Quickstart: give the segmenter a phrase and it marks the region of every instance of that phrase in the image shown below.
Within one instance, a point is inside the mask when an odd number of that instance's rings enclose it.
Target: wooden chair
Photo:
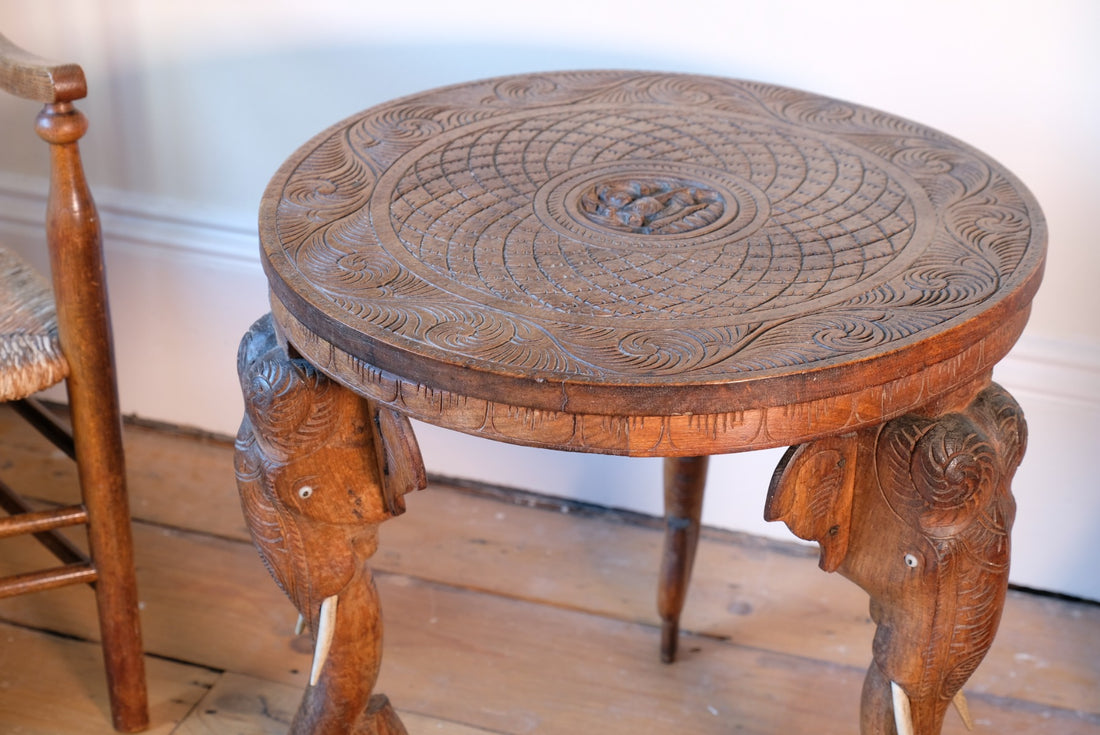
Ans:
[[[95,591],[114,727],[131,733],[147,728],[148,710],[129,514],[125,483],[121,427],[98,216],[85,179],[77,142],[88,126],[85,118],[71,103],[87,94],[82,68],[72,64],[57,64],[32,56],[0,35],[0,86],[5,92],[45,104],[36,121],[37,134],[50,145],[50,189],[45,232],[50,254],[53,289],[15,254],[0,248],[0,400],[9,401],[34,426],[77,462],[82,503],[37,510],[0,481],[0,504],[9,515],[0,518],[0,538],[32,533],[64,564],[58,568],[0,578],[0,598],[78,583],[91,583]],[[63,380],[68,384],[71,431],[31,396]],[[57,532],[60,527],[87,525],[88,555]]]

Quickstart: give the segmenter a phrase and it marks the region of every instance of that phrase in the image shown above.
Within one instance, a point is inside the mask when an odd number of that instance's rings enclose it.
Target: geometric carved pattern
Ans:
[[[512,77],[435,90],[367,110],[318,136],[292,157],[272,182],[264,202],[262,241],[273,289],[309,327],[349,352],[369,354],[372,365],[423,383],[460,359],[465,371],[462,393],[488,398],[497,393],[499,376],[529,380],[547,403],[562,386],[713,384],[716,379],[761,379],[872,358],[955,328],[993,330],[996,321],[973,319],[1011,292],[1028,301],[1041,271],[1045,233],[1036,203],[1011,174],[971,148],[933,130],[862,107],[772,86],[714,78],[617,72],[591,72]],[[614,405],[614,412],[637,412],[637,407]]]

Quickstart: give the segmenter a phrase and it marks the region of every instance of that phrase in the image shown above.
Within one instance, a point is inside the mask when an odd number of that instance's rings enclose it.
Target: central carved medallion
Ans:
[[[677,234],[689,232],[711,225],[725,213],[725,202],[719,192],[688,181],[669,178],[616,178],[596,183],[581,194],[578,203],[580,212],[593,223],[608,228],[634,234]]]
[[[535,215],[544,226],[585,247],[635,251],[643,238],[647,249],[687,249],[713,246],[747,237],[763,225],[770,211],[766,195],[744,179],[716,168],[685,162],[646,159],[605,162],[572,168],[544,182],[535,194],[533,204]]]

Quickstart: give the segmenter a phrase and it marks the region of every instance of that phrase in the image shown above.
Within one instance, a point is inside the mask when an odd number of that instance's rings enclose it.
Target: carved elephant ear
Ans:
[[[391,515],[398,515],[405,511],[404,497],[407,493],[423,489],[427,486],[426,470],[411,423],[407,417],[387,408],[378,408],[374,413],[376,429],[380,437],[373,443],[381,473],[381,482],[384,506]]]
[[[1009,479],[1021,461],[1026,450],[1028,433],[1025,419],[1022,410],[1010,394],[997,384],[992,384],[982,391],[971,406],[971,412],[980,423],[987,428],[987,432],[1000,443],[1003,462],[1010,472]]]
[[[895,514],[912,527],[933,538],[948,538],[958,536],[979,517],[979,509],[984,508],[997,490],[1000,474],[996,448],[980,426],[964,414],[954,413],[932,420],[919,417],[905,417],[888,423],[880,436],[876,453],[876,469],[885,500]]]
[[[773,476],[765,508],[765,519],[769,521],[781,520],[800,538],[818,542],[820,549],[820,567],[826,571],[836,571],[848,551],[858,443],[854,435],[823,439],[788,449]]]

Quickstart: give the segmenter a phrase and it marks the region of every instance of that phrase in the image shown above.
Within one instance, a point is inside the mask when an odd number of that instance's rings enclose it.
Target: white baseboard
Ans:
[[[1077,405],[1085,403],[1100,409],[1100,346],[1080,340],[1076,341],[1049,338],[1025,332],[1011,352],[997,367],[995,374],[998,381],[1012,386],[1018,391],[1041,397],[1045,400],[1068,402]]]
[[[106,248],[124,410],[142,417],[227,434],[234,434],[242,410],[235,372],[235,345],[253,320],[267,310],[266,283],[259,265],[257,238],[250,214],[198,211],[189,206],[116,191],[97,191]],[[1032,431],[1029,451],[1014,485],[1020,508],[1015,532],[1014,582],[1028,586],[1100,600],[1100,578],[1087,562],[1094,526],[1100,518],[1100,484],[1092,470],[1100,427],[1100,345],[1027,333],[994,373],[1024,406]],[[430,471],[653,514],[660,514],[659,472],[651,462],[510,447],[429,427],[418,427]],[[762,522],[763,496],[776,456],[767,452],[717,458],[712,467],[704,519],[710,525],[790,539],[783,527]],[[45,185],[40,181],[0,173],[0,240],[45,266],[37,228],[45,209]]]
[[[159,253],[159,257],[170,257],[174,253],[190,259],[199,258],[253,264],[258,264],[258,237],[254,213],[241,217],[238,213],[200,208],[189,203],[167,200],[138,193],[99,188],[93,193],[99,210],[106,251],[111,252],[130,245]],[[0,172],[0,232],[37,233],[43,222],[46,204],[47,183],[45,179]]]

